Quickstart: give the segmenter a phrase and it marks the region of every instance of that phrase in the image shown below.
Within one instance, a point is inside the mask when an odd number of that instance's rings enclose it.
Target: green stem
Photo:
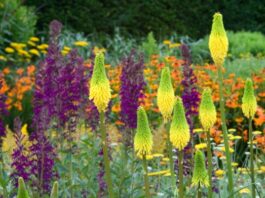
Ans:
[[[145,154],[143,157],[143,161],[144,175],[145,188],[145,192],[146,198],[150,198],[151,197],[149,187],[148,175],[147,162]]]
[[[255,181],[254,166],[254,158],[253,143],[252,125],[252,118],[250,118],[249,121],[249,133],[250,149],[250,163],[251,179],[252,197],[254,198],[256,197],[255,186]]]
[[[199,183],[198,187],[197,198],[202,198],[202,196],[201,187]]]
[[[72,145],[70,141],[70,155],[69,159],[70,157],[69,168],[70,182],[70,190],[71,198],[74,198],[73,184],[72,179],[72,171],[73,173],[72,168],[73,170],[72,165]]]
[[[105,177],[107,185],[109,196],[107,197],[114,198],[113,191],[111,176],[110,171],[110,164],[108,156],[108,150],[107,143],[105,123],[105,117],[104,112],[100,112],[100,124],[101,136],[103,151],[103,157],[106,177]]]
[[[208,166],[208,171],[209,181],[208,194],[208,198],[212,198],[212,159],[211,144],[210,135],[210,131],[206,131],[207,135],[207,150]]]
[[[170,130],[169,126],[171,125],[167,124],[166,123],[167,135],[167,148],[169,156],[170,161],[170,165],[171,179],[171,181],[173,195],[176,187],[176,180],[174,168],[173,154],[172,149],[173,151],[172,143],[170,141]]]
[[[2,154],[2,149],[0,146],[0,153],[1,157],[0,164],[0,179],[3,180],[4,180],[4,174],[3,176],[4,170],[4,164],[3,160],[4,161],[2,157],[3,157]],[[2,185],[3,190],[3,198],[8,198],[8,192],[6,186],[7,185],[3,185],[0,184],[1,187]]]
[[[226,122],[225,111],[225,103],[223,93],[223,81],[222,66],[217,66],[218,68],[218,79],[219,83],[220,101],[221,120],[221,122],[222,128],[224,140],[225,148],[226,159],[227,163],[228,177],[228,190],[230,194],[230,198],[232,198],[234,197],[233,192],[233,175],[231,163],[231,159],[228,139]]]
[[[179,150],[178,152],[178,156],[179,172],[179,198],[184,198],[184,194],[183,179],[183,150]]]

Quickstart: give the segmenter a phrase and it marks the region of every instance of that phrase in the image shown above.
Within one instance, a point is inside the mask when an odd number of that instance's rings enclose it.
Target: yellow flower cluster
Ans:
[[[89,45],[90,44],[86,41],[78,41],[74,42],[74,45],[80,47],[85,47]]]
[[[25,43],[11,42],[4,50],[7,54],[6,56],[2,55],[0,55],[3,58],[0,58],[0,60],[5,61],[9,60],[13,61],[15,60],[21,62],[30,62],[33,58],[38,57],[42,54],[46,54],[47,52],[48,45],[43,43],[43,44],[38,45],[37,42],[39,42],[41,40],[37,37],[32,37]],[[19,58],[16,57],[18,54]],[[15,55],[15,59],[14,57]]]

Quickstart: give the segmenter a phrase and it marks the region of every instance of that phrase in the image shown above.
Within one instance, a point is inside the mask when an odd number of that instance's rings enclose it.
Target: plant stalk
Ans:
[[[146,155],[143,156],[143,161],[144,175],[145,188],[145,192],[146,198],[151,198],[149,187],[148,173],[147,164]]]
[[[212,198],[212,168],[213,170],[212,165],[212,159],[211,144],[210,135],[210,131],[206,131],[207,135],[207,151],[208,167],[208,171],[209,181],[208,194],[208,198]]]
[[[169,156],[170,164],[171,181],[173,195],[176,187],[176,180],[174,168],[173,153],[172,149],[173,151],[172,143],[170,141],[170,127],[169,123],[166,124],[167,136],[167,148]]]
[[[252,125],[252,118],[249,118],[249,133],[250,149],[250,163],[251,179],[251,183],[252,193],[252,197],[255,198],[256,196],[255,185],[255,181],[254,164],[254,159],[253,142]]]
[[[228,178],[228,190],[230,194],[229,198],[234,198],[233,191],[233,175],[231,163],[231,158],[229,148],[229,144],[228,139],[226,122],[225,109],[225,102],[223,94],[223,80],[222,67],[221,65],[217,65],[218,69],[218,81],[219,85],[220,101],[221,120],[222,129],[224,138],[225,150],[227,164]]]
[[[198,187],[197,198],[202,198],[202,195],[200,183]]]
[[[105,120],[105,116],[104,112],[100,112],[100,122],[101,138],[103,150],[103,158],[104,162],[105,172],[106,173],[105,178],[107,185],[109,196],[107,197],[114,198],[113,192],[113,188],[112,183],[110,171],[110,164],[108,154],[107,140],[106,136]]]
[[[73,173],[72,175],[73,171],[72,162],[72,144],[70,141],[70,155],[69,159],[70,157],[69,168],[70,183],[70,190],[71,198],[74,198],[73,182],[72,180],[73,178],[72,177]]]
[[[184,194],[183,179],[183,150],[179,150],[178,152],[178,156],[179,172],[179,198],[184,198]]]

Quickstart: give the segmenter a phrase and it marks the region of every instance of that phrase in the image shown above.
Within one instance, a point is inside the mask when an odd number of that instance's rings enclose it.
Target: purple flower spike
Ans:
[[[61,107],[58,112],[58,116],[62,126],[72,118],[77,118],[80,109],[86,104],[88,96],[88,89],[87,85],[88,79],[85,75],[85,69],[82,58],[77,55],[77,50],[72,50],[67,57],[69,62],[62,68],[60,70],[58,78],[59,86],[59,92],[58,96],[61,102]]]
[[[144,80],[144,72],[143,74],[144,66],[144,61],[143,54],[138,55],[135,50],[132,50],[128,57],[125,57],[122,62],[122,72],[120,80],[121,80],[121,88],[120,92],[121,100],[121,118],[127,128],[134,129],[136,128],[137,110],[137,109],[139,105],[139,99],[144,97],[143,91],[146,84]]]
[[[14,137],[16,141],[16,146],[13,151],[12,156],[12,163],[11,165],[13,169],[13,171],[11,175],[11,177],[16,188],[18,185],[18,178],[21,177],[23,178],[26,183],[29,179],[29,173],[30,161],[28,155],[25,153],[27,153],[27,149],[25,147],[23,143],[25,137],[26,136],[21,133],[21,121],[18,119],[20,118],[15,118],[14,123]]]

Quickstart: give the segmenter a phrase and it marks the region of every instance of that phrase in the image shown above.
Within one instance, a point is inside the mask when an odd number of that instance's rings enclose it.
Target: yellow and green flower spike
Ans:
[[[197,186],[203,186],[208,187],[209,185],[209,180],[207,171],[205,165],[205,160],[204,155],[201,150],[197,150],[195,156],[195,161],[193,174],[192,179],[192,185]]]
[[[151,152],[153,144],[153,140],[151,131],[149,125],[147,116],[145,111],[143,107],[139,107],[137,111],[137,126],[136,133],[134,139],[134,149],[138,157],[142,158],[145,155],[151,154]]]
[[[205,130],[207,131],[215,124],[217,115],[215,106],[214,105],[212,98],[211,92],[212,92],[210,88],[207,88],[203,90],[201,102],[199,108],[199,118],[202,125]]]
[[[58,181],[54,182],[51,193],[50,198],[58,198],[58,182],[56,182]]]
[[[99,112],[104,112],[106,109],[111,98],[111,90],[109,80],[108,80],[104,66],[104,55],[103,53],[99,53],[96,55],[94,68],[93,70],[93,74],[90,83],[90,92],[89,99],[93,101]]]
[[[253,84],[251,79],[247,79],[245,84],[244,93],[242,100],[242,110],[244,114],[247,118],[253,118],[256,112],[257,108],[257,103],[256,98],[254,92]]]
[[[222,16],[223,15],[219,13],[215,13],[213,17],[213,20],[211,32],[209,39],[209,47],[212,58],[217,66],[222,66],[228,51],[228,40],[225,29],[224,28]]]
[[[170,72],[170,70],[168,67],[164,67],[162,71],[161,78],[158,90],[157,97],[157,101],[159,109],[165,121],[168,121],[171,117],[174,106],[175,101],[174,90],[172,84]]]
[[[24,181],[22,177],[19,177],[18,182],[18,189],[17,198],[30,198],[30,197],[27,190],[26,191],[26,187]]]
[[[174,109],[173,117],[170,129],[170,140],[173,146],[178,149],[181,150],[185,149],[184,148],[188,143],[190,139],[190,131],[189,126],[186,119],[183,105],[182,100],[180,97],[177,97]]]

